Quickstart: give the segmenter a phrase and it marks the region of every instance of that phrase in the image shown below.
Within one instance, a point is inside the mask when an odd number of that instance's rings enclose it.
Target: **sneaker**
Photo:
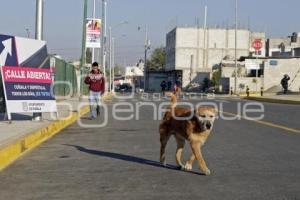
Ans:
[[[97,114],[97,116],[100,116],[100,106],[97,106],[96,110]]]
[[[95,117],[93,117],[93,116],[89,118],[89,120],[93,120],[97,118]]]

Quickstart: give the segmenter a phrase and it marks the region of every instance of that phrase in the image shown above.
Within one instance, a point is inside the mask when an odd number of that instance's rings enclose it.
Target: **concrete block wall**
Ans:
[[[192,48],[186,49],[188,48],[178,48],[176,51],[176,57],[175,59],[176,67],[175,69],[177,70],[190,69],[191,67],[191,57],[193,54],[193,65],[195,65],[196,71],[199,70],[199,66],[203,67],[203,53],[204,53],[203,49]],[[172,68],[174,69],[174,67]]]
[[[294,81],[291,85],[290,90],[295,92],[299,92],[300,84],[300,71],[299,73],[300,67],[300,59],[298,58],[293,58],[291,59],[269,59],[265,61],[264,66],[264,73],[265,75],[264,80],[264,84],[265,90],[267,90],[275,86],[281,86],[280,84],[281,80],[285,74],[288,74],[291,78],[290,84],[295,77]],[[277,65],[272,65],[271,66],[270,61],[274,61],[275,60],[277,61]]]
[[[263,87],[263,78],[257,78],[257,79],[254,77],[239,77],[237,83],[237,88],[239,93],[246,93],[246,86],[248,86],[250,90],[250,92],[260,92],[260,88]],[[231,86],[234,90],[235,83],[235,79],[236,78],[232,77],[230,79],[230,88]],[[242,89],[240,88],[240,84],[243,84],[245,87],[244,89]],[[254,79],[258,80],[257,81],[257,83],[254,82]]]
[[[174,67],[175,65],[175,61],[176,57],[175,56],[176,38],[176,29],[173,29],[172,31],[167,34],[166,39],[166,64],[165,68],[167,71],[171,71]]]
[[[195,68],[195,73],[200,72],[211,72],[214,66],[217,65],[227,56],[234,59],[235,55],[235,29],[206,29],[193,27],[187,28],[181,28],[179,27],[167,34],[167,56],[166,71],[179,70],[183,70],[183,86],[190,81],[190,69]],[[245,56],[249,56],[253,40],[259,38],[265,41],[265,33],[253,33],[248,30],[240,29],[237,33],[237,57]],[[191,65],[191,55],[193,58],[192,67]]]
[[[182,87],[185,88],[191,83],[197,83],[201,85],[203,84],[203,80],[206,78],[210,78],[210,73],[206,72],[200,72],[190,73],[190,71],[188,70],[183,70],[182,79]]]
[[[177,28],[176,31],[176,48],[204,48],[204,31],[203,29],[191,28]]]
[[[201,28],[177,28],[170,32],[167,36],[167,70],[177,70],[186,69],[190,68],[190,57],[192,54],[195,58],[195,62],[196,68],[212,68],[215,64],[219,64],[224,57],[228,55],[233,58],[235,57],[235,29],[211,29],[205,30]],[[260,36],[263,41],[266,35],[263,33],[252,33],[248,30],[238,30],[237,40],[238,57],[244,56],[248,56],[251,49],[252,41]],[[173,60],[175,55],[175,61]]]

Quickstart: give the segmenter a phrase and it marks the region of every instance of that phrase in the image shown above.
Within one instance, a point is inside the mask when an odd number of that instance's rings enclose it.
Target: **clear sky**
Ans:
[[[152,49],[159,46],[165,45],[165,41],[166,33],[177,25],[186,26],[195,25],[196,18],[199,18],[200,24],[203,25],[204,5],[208,5],[208,22],[209,26],[233,26],[234,22],[234,10],[235,0],[108,0],[108,22],[112,27],[125,20],[130,23],[113,29],[113,34],[116,39],[116,55],[117,63],[122,64],[134,64],[138,59],[143,57],[144,34],[143,30],[138,31],[138,26],[145,27],[146,23],[149,28],[149,35],[152,45]],[[83,0],[45,0],[45,21],[44,38],[48,43],[48,48],[50,52],[59,54],[64,58],[68,60],[78,60],[80,53],[82,32]],[[299,14],[300,0],[239,0],[239,8],[240,26],[247,28],[249,23],[252,31],[265,31],[268,37],[285,37],[289,35],[293,32],[300,32]],[[27,36],[26,28],[30,29],[31,37],[34,37],[35,13],[35,0],[0,0],[0,33],[21,36]],[[102,0],[97,0],[97,16],[99,17],[101,9],[100,4]],[[93,0],[89,0],[89,16],[92,16],[92,9]]]

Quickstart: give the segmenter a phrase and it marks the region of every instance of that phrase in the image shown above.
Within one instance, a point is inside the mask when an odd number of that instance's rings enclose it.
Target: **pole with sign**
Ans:
[[[252,46],[255,50],[256,58],[256,62],[258,67],[256,69],[256,93],[258,90],[258,86],[257,88],[258,84],[257,82],[258,80],[258,71],[260,68],[260,64],[258,62],[258,55],[260,50],[262,49],[263,45],[261,39],[255,39],[252,45]]]

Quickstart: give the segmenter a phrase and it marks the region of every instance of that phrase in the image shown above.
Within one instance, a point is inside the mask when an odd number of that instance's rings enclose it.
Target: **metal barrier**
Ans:
[[[57,96],[75,96],[77,93],[77,76],[75,66],[68,63],[63,60],[56,58],[55,59],[55,71],[54,80],[55,82],[59,82],[61,84],[57,84],[54,88],[54,94]],[[72,94],[70,94],[70,91],[72,91]],[[69,87],[71,86],[72,88]]]

